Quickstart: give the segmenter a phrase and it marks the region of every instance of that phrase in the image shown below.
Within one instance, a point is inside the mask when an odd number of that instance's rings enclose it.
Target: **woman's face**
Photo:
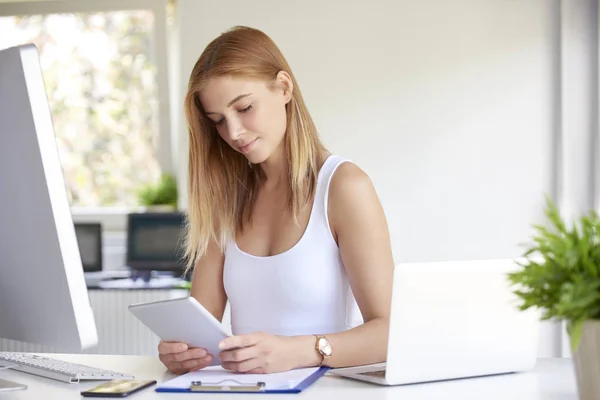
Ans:
[[[277,75],[276,86],[267,82],[227,76],[212,78],[198,96],[207,115],[213,122],[219,135],[235,150],[245,155],[252,164],[259,164],[266,160],[282,145],[287,123],[286,110],[286,105],[291,99],[292,82],[290,76],[282,71]]]

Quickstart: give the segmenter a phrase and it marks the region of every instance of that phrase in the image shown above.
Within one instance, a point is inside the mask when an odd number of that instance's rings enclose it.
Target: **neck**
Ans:
[[[265,178],[264,186],[269,190],[273,189],[277,189],[287,185],[289,181],[289,177],[287,175],[287,170],[286,166],[287,162],[284,150],[284,146],[280,145],[274,153],[266,160],[260,164],[260,166],[264,174]]]

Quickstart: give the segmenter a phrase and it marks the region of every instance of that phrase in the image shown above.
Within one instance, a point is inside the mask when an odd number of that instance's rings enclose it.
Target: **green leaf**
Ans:
[[[141,204],[146,206],[157,205],[171,205],[177,208],[178,197],[177,182],[170,174],[163,174],[159,183],[147,185],[141,188],[138,193],[138,200]]]
[[[597,212],[593,211],[567,223],[561,218],[559,211],[547,195],[544,213],[547,218],[546,223],[533,225],[534,233],[524,252],[525,261],[517,263],[519,270],[509,274],[508,279],[518,300],[518,307],[523,310],[533,307],[541,309],[543,319],[559,318],[569,321],[575,340],[584,320],[595,318],[600,319],[600,220]]]
[[[577,351],[582,337],[584,320],[576,320],[567,324],[567,332],[569,333],[570,339],[571,350],[573,354]]]

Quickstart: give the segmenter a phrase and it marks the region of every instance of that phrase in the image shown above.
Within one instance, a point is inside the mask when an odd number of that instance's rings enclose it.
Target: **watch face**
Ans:
[[[326,356],[330,356],[332,352],[332,348],[330,343],[329,342],[326,338],[320,338],[319,341],[319,350]]]

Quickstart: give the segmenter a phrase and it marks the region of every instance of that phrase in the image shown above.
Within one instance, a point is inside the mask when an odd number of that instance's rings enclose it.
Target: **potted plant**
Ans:
[[[162,174],[161,178],[158,183],[145,185],[138,192],[138,200],[141,205],[145,206],[148,211],[172,211],[176,209],[178,200],[177,182],[173,176],[169,174]]]
[[[533,307],[542,310],[542,320],[554,319],[566,321],[572,351],[580,400],[600,400],[600,378],[597,374],[600,369],[600,220],[596,211],[591,211],[568,224],[562,219],[557,208],[550,198],[547,198],[545,212],[550,226],[533,225],[536,233],[533,237],[533,242],[525,252],[523,262],[519,262],[520,268],[509,274],[509,280],[514,286],[514,291],[520,302],[519,309],[524,310]]]

